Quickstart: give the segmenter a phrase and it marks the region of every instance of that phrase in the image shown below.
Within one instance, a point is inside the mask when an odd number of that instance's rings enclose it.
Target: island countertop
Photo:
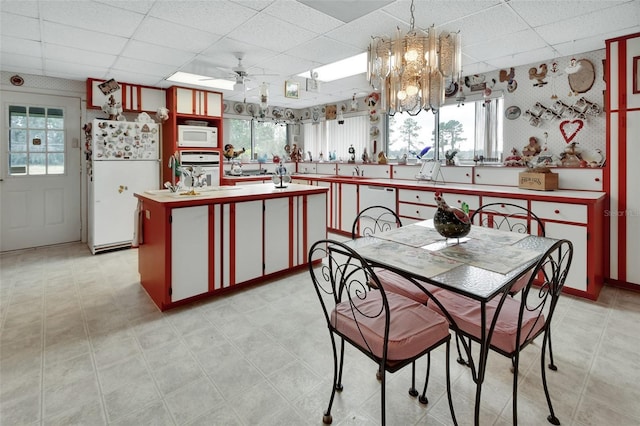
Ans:
[[[327,192],[329,188],[313,185],[295,184],[291,183],[287,184],[284,188],[280,188],[272,183],[259,183],[253,184],[234,186],[225,186],[211,187],[195,190],[197,195],[186,195],[187,190],[182,190],[172,194],[168,189],[160,190],[149,190],[142,193],[136,193],[135,196],[140,199],[157,203],[165,204],[175,207],[192,206],[210,204],[217,204],[275,198],[288,197],[299,195],[321,194]]]

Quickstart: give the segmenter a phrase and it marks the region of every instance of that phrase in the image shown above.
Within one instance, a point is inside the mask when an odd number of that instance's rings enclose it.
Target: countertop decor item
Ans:
[[[446,202],[442,196],[442,192],[436,192],[434,197],[438,207],[434,217],[434,224],[435,228],[439,234],[446,238],[460,238],[464,237],[470,232],[471,226],[471,222],[467,213],[460,209],[455,207],[450,207]]]

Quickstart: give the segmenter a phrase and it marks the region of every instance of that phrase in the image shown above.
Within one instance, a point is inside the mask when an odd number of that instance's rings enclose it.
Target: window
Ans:
[[[312,153],[313,159],[318,159],[321,153],[324,160],[329,160],[331,156],[335,156],[335,160],[348,160],[349,155],[348,151],[351,144],[357,153],[362,154],[370,138],[369,131],[369,114],[349,117],[345,117],[344,124],[340,125],[336,120],[329,120],[317,123],[305,123],[303,127],[304,137],[304,150]]]
[[[228,144],[232,144],[236,150],[246,149],[246,152],[239,157],[240,160],[247,161],[251,159],[271,159],[273,154],[283,155],[284,151],[284,147],[287,143],[287,126],[270,122],[259,122],[255,120],[231,119],[225,119],[224,122],[225,129],[224,134],[224,145]]]
[[[422,111],[415,116],[410,116],[406,114],[396,114],[389,118],[389,143],[387,155],[391,158],[399,158],[406,154],[410,158],[414,157],[427,147],[432,147],[423,158],[444,158],[447,151],[458,150],[457,158],[458,162],[472,164],[475,158],[481,158],[488,162],[502,162],[503,141],[502,137],[503,113],[503,98],[496,98],[485,104],[484,100],[466,103],[462,105],[445,105],[435,114],[430,111]],[[436,133],[436,123],[438,129]]]
[[[11,105],[9,109],[9,142],[8,146],[9,156],[9,174],[13,176],[44,175],[60,175],[65,173],[65,139],[64,114],[62,109],[33,106],[23,106]]]

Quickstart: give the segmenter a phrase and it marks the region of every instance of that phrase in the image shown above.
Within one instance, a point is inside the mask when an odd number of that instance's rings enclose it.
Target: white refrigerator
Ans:
[[[137,206],[137,200],[134,195],[150,189],[159,189],[160,171],[159,159],[160,145],[159,125],[155,123],[144,123],[95,119],[92,124],[92,136],[88,191],[88,245],[93,254],[102,251],[131,246],[134,233],[134,216]]]

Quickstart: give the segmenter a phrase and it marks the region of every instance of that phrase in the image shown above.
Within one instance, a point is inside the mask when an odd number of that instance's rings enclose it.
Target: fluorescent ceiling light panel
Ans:
[[[176,72],[165,80],[200,86],[216,88],[218,89],[233,90],[235,82],[224,79],[215,79],[208,76],[194,74],[183,72]]]
[[[367,68],[367,52],[366,52],[322,66],[300,74],[297,76],[308,78],[312,77],[310,72],[317,73],[317,80],[324,82],[329,82],[366,72]]]

